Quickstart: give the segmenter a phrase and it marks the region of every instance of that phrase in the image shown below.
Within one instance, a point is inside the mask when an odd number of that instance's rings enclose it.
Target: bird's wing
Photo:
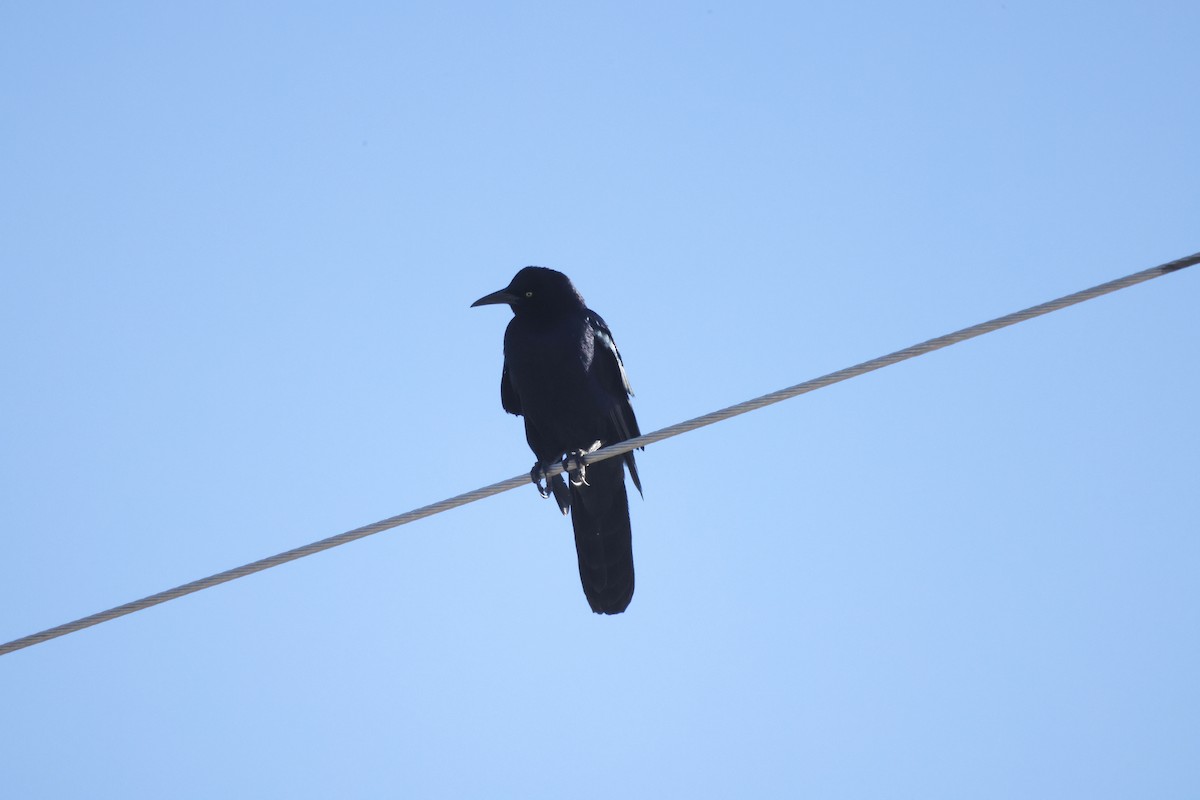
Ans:
[[[600,315],[588,309],[587,318],[593,334],[594,347],[593,362],[602,385],[616,401],[610,412],[610,417],[620,441],[641,435],[637,420],[629,400],[633,393],[623,362],[610,330]],[[635,485],[641,493],[640,479],[632,451],[624,457]]]
[[[501,394],[502,406],[506,412],[516,415],[522,415],[522,408],[519,396],[510,378],[508,367],[505,366],[502,373],[501,388]]]
[[[592,329],[594,340],[598,344],[594,357],[599,363],[598,367],[606,388],[616,396],[623,398],[634,395],[620,355],[610,330],[600,315],[589,309],[587,313],[587,320]]]

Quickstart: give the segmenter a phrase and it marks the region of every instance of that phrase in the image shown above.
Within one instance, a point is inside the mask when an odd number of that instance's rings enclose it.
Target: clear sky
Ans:
[[[505,308],[467,308],[530,263],[564,270],[612,327],[629,370],[642,429],[651,430],[1011,311],[1200,250],[1200,7],[1194,2],[1002,2],[983,3],[6,3],[0,10],[0,409],[0,641],[10,639],[529,470],[521,421],[502,412],[498,393]],[[0,659],[0,773],[10,798],[409,797],[1185,798],[1200,796],[1200,422],[1200,267],[649,448],[640,458],[646,493],[632,508],[639,589],[626,615],[592,616],[579,587],[569,523],[529,487]]]

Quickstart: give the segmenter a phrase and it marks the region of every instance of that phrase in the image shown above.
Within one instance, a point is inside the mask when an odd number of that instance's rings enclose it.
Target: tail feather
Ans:
[[[570,485],[572,522],[574,530],[581,582],[586,597],[593,611],[600,614],[617,614],[626,610],[634,594],[634,571],[631,530],[622,459],[610,459],[588,466],[587,471],[587,485]]]

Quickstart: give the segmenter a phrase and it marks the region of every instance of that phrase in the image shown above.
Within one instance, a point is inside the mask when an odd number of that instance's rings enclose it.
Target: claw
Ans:
[[[563,468],[573,486],[590,486],[586,479],[586,465],[583,458],[601,447],[601,441],[594,441],[589,448],[570,451],[563,460]],[[574,460],[576,469],[568,469],[568,463]]]
[[[530,473],[531,480],[537,489],[541,497],[545,499],[550,496],[550,492],[544,469],[541,464],[535,464]]]
[[[554,479],[547,478],[543,465],[535,464],[530,473],[531,480],[544,500],[553,494],[560,511],[565,515],[570,511],[570,497],[562,477],[557,475]]]

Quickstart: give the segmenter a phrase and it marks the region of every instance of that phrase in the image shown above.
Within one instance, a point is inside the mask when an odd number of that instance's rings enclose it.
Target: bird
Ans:
[[[581,458],[596,449],[641,435],[630,401],[633,394],[623,362],[607,323],[589,307],[566,274],[545,267],[529,266],[518,271],[507,287],[476,300],[471,307],[506,303],[514,313],[504,335],[501,405],[506,412],[524,417],[526,439],[536,458],[530,477],[544,499],[553,494],[562,513],[571,516],[582,588],[593,613],[615,615],[626,611],[634,592],[632,537],[625,480],[626,467],[640,496],[642,489],[633,453],[583,466]],[[546,481],[545,469],[557,461],[578,463],[579,468]]]

